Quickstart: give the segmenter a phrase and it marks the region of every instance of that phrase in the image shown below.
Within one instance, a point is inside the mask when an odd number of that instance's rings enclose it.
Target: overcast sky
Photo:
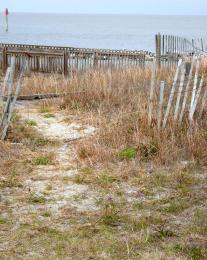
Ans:
[[[92,14],[96,13],[123,14],[175,14],[198,15],[207,15],[207,0],[0,0],[0,9],[3,10],[7,7],[13,12],[28,12],[61,13],[83,13]]]

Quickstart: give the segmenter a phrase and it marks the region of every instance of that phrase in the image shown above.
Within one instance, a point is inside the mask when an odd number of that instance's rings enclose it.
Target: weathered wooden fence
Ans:
[[[44,72],[49,73],[53,72],[62,73],[65,75],[72,75],[73,73],[80,72],[92,69],[122,69],[134,67],[143,67],[152,66],[153,57],[156,57],[157,65],[159,67],[163,66],[168,67],[176,67],[178,60],[182,57],[189,57],[191,59],[194,54],[199,54],[205,52],[207,47],[203,39],[195,40],[196,39],[190,40],[176,36],[156,34],[155,39],[155,53],[152,53],[145,51],[109,50],[105,49],[90,49],[66,47],[33,45],[11,44],[0,44],[0,68],[5,72],[8,66],[10,66],[12,57],[16,57],[16,69],[19,69],[22,65],[26,55],[27,56],[30,70],[36,72]]]
[[[150,126],[153,118],[154,123],[156,121],[159,130],[165,128],[168,122],[173,122],[177,124],[181,124],[184,119],[188,120],[190,125],[197,119],[201,119],[206,108],[207,98],[207,89],[206,72],[207,56],[203,55],[193,55],[190,65],[190,69],[188,73],[187,73],[185,58],[180,58],[177,64],[177,66],[172,84],[170,87],[168,82],[162,81],[158,84],[158,88],[156,91],[156,69],[153,70],[151,83],[149,97],[149,105],[148,120]],[[157,96],[154,94],[158,92],[160,94]]]
[[[185,38],[180,37],[171,35],[166,35],[156,34],[155,38],[156,54],[157,66],[160,67],[162,66],[173,67],[177,66],[177,63],[180,58],[185,57],[191,57],[196,54],[198,55],[201,54],[205,53],[207,51],[207,47],[204,40],[202,39],[195,39],[189,40]]]
[[[11,64],[11,58],[16,56],[16,66],[18,70],[20,68],[25,57],[25,55],[28,57],[30,70],[40,72],[56,72],[63,73],[66,75],[79,71],[83,71],[96,68],[96,69],[105,68],[115,69],[133,67],[145,67],[146,57],[149,53],[142,51],[135,51],[113,50],[90,49],[72,48],[63,47],[43,46],[28,45],[12,44],[0,44],[0,68],[5,72],[7,67]]]
[[[7,70],[3,83],[0,89],[1,90],[0,103],[1,108],[0,123],[0,140],[4,140],[7,134],[8,129],[10,122],[12,118],[12,113],[14,109],[22,84],[25,73],[28,67],[28,60],[24,58],[23,64],[21,68],[21,71],[18,78],[17,79],[16,84],[14,83],[15,69],[15,59],[13,56],[11,60],[11,65]],[[14,92],[13,96],[12,97],[12,92]]]

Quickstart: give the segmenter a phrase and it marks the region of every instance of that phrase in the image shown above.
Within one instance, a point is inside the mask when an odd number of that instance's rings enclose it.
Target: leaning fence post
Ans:
[[[28,65],[28,60],[25,60],[25,62],[22,69],[15,91],[13,100],[11,102],[11,94],[10,97],[8,97],[10,100],[8,109],[8,113],[6,122],[4,128],[2,132],[1,140],[4,140],[6,136],[8,130],[9,124],[11,120],[13,110],[17,100],[22,84],[23,80],[23,78],[27,69]]]
[[[190,88],[192,78],[193,74],[193,70],[195,61],[196,61],[196,57],[194,55],[193,57],[190,70],[188,77],[188,81],[186,87],[183,101],[182,106],[181,112],[179,120],[179,123],[183,122],[182,121],[185,110],[186,105],[187,101]]]
[[[159,103],[158,118],[158,130],[160,130],[162,118],[162,108],[163,104],[164,92],[165,82],[163,81],[161,81],[160,88],[160,98]]]
[[[194,103],[196,92],[198,80],[199,69],[200,63],[199,59],[198,58],[196,66],[196,70],[194,80],[194,84],[192,94],[191,103],[190,107],[192,108]]]
[[[160,68],[161,66],[161,34],[159,33],[155,36],[156,48],[156,57],[157,67]]]
[[[163,128],[165,128],[167,122],[171,107],[173,99],[175,92],[176,87],[179,73],[181,64],[182,64],[182,59],[180,59],[178,63],[177,70],[176,68],[176,73],[174,79],[173,85],[171,91],[168,103],[166,111],[163,122]]]
[[[177,98],[175,111],[174,116],[174,120],[177,120],[179,109],[180,102],[181,98],[181,96],[183,89],[185,77],[186,68],[185,70],[185,64],[183,63],[182,65],[181,72],[180,85],[178,90],[178,94]]]
[[[190,111],[190,120],[192,123],[193,119],[193,118],[196,108],[200,95],[203,85],[204,81],[204,74],[202,74],[202,75],[199,87],[195,97],[193,105],[191,110]]]
[[[3,69],[3,73],[5,73],[7,69],[8,64],[7,61],[7,47],[4,47],[2,53],[3,63],[3,67],[2,65]]]
[[[148,124],[150,127],[152,119],[153,101],[154,93],[155,84],[156,68],[156,62],[154,58],[153,60],[153,62],[152,75],[150,89],[149,104],[148,119]]]

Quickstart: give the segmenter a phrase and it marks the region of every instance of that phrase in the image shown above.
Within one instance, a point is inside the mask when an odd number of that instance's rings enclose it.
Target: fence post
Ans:
[[[7,47],[4,47],[2,52],[3,62],[3,66],[2,66],[4,74],[6,72],[8,63],[7,62]]]
[[[94,64],[93,65],[95,69],[97,68],[98,64],[98,56],[97,52],[94,52],[94,63],[93,61]]]
[[[155,39],[156,45],[156,57],[157,67],[160,68],[161,66],[161,35],[162,34],[158,33],[155,38],[157,39]]]
[[[68,73],[68,55],[67,50],[65,50],[63,56],[63,64],[64,68],[63,69],[64,76],[66,76]]]

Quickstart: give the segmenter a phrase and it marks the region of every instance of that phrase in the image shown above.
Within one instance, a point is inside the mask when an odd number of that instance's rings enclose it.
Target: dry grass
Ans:
[[[100,71],[90,72],[83,75],[75,77],[69,80],[64,80],[60,81],[61,88],[69,92],[58,104],[59,108],[72,110],[81,113],[89,112],[91,115],[89,119],[98,129],[98,135],[88,142],[80,143],[79,152],[81,159],[85,158],[94,163],[99,162],[104,162],[113,161],[119,159],[118,154],[124,149],[135,149],[139,160],[153,160],[160,164],[166,164],[178,160],[194,160],[203,161],[206,157],[206,152],[203,148],[207,143],[205,122],[206,116],[191,128],[186,117],[181,126],[175,124],[170,116],[167,127],[164,131],[158,132],[157,127],[157,106],[154,106],[152,126],[148,126],[147,122],[148,118],[148,103],[149,89],[151,78],[151,71],[148,69],[131,69],[126,71],[106,72]],[[160,80],[165,80],[167,83],[165,106],[167,102],[167,98],[172,82],[174,71],[166,70],[162,70],[157,73],[156,90],[155,105],[157,104]]]
[[[63,98],[42,103],[39,113],[52,113],[55,105],[58,109],[67,109],[69,116],[68,121],[74,121],[70,114],[79,114],[82,122],[91,124],[98,128],[95,136],[86,140],[80,140],[73,143],[78,153],[78,174],[64,180],[66,182],[89,186],[91,190],[98,191],[100,195],[96,202],[101,210],[94,212],[87,212],[81,213],[71,208],[63,208],[60,216],[54,216],[51,212],[39,211],[27,214],[25,222],[16,228],[15,232],[7,232],[2,242],[7,241],[11,248],[6,245],[2,252],[2,257],[69,259],[193,259],[206,259],[207,255],[206,247],[207,243],[206,186],[206,159],[207,153],[205,148],[207,144],[206,117],[190,128],[186,118],[181,127],[175,124],[170,120],[165,131],[157,132],[156,111],[154,110],[152,126],[147,125],[148,95],[151,77],[151,70],[133,69],[125,71],[109,72],[94,71],[68,79],[64,79],[60,76],[33,76],[27,79],[22,94],[57,91],[55,87],[69,94]],[[29,149],[38,167],[48,164],[48,156],[39,152],[40,147],[48,144],[33,128],[34,122],[29,121],[26,125],[11,128],[9,135],[9,140],[23,144],[22,155],[24,147]],[[18,169],[17,179],[21,176],[27,178],[29,163],[34,167],[34,160],[18,160],[19,165],[13,164],[11,174],[15,167]],[[158,97],[158,81],[165,79],[170,87],[174,71],[163,70],[158,72],[156,91]],[[0,143],[3,151],[0,155],[6,161],[6,156],[18,156],[9,146]],[[0,225],[7,231],[11,229],[13,219],[6,219],[0,216]],[[31,197],[23,203],[47,203],[44,198]],[[16,183],[21,184],[14,179],[8,177],[3,187],[15,187]],[[17,245],[11,241],[18,241]]]

